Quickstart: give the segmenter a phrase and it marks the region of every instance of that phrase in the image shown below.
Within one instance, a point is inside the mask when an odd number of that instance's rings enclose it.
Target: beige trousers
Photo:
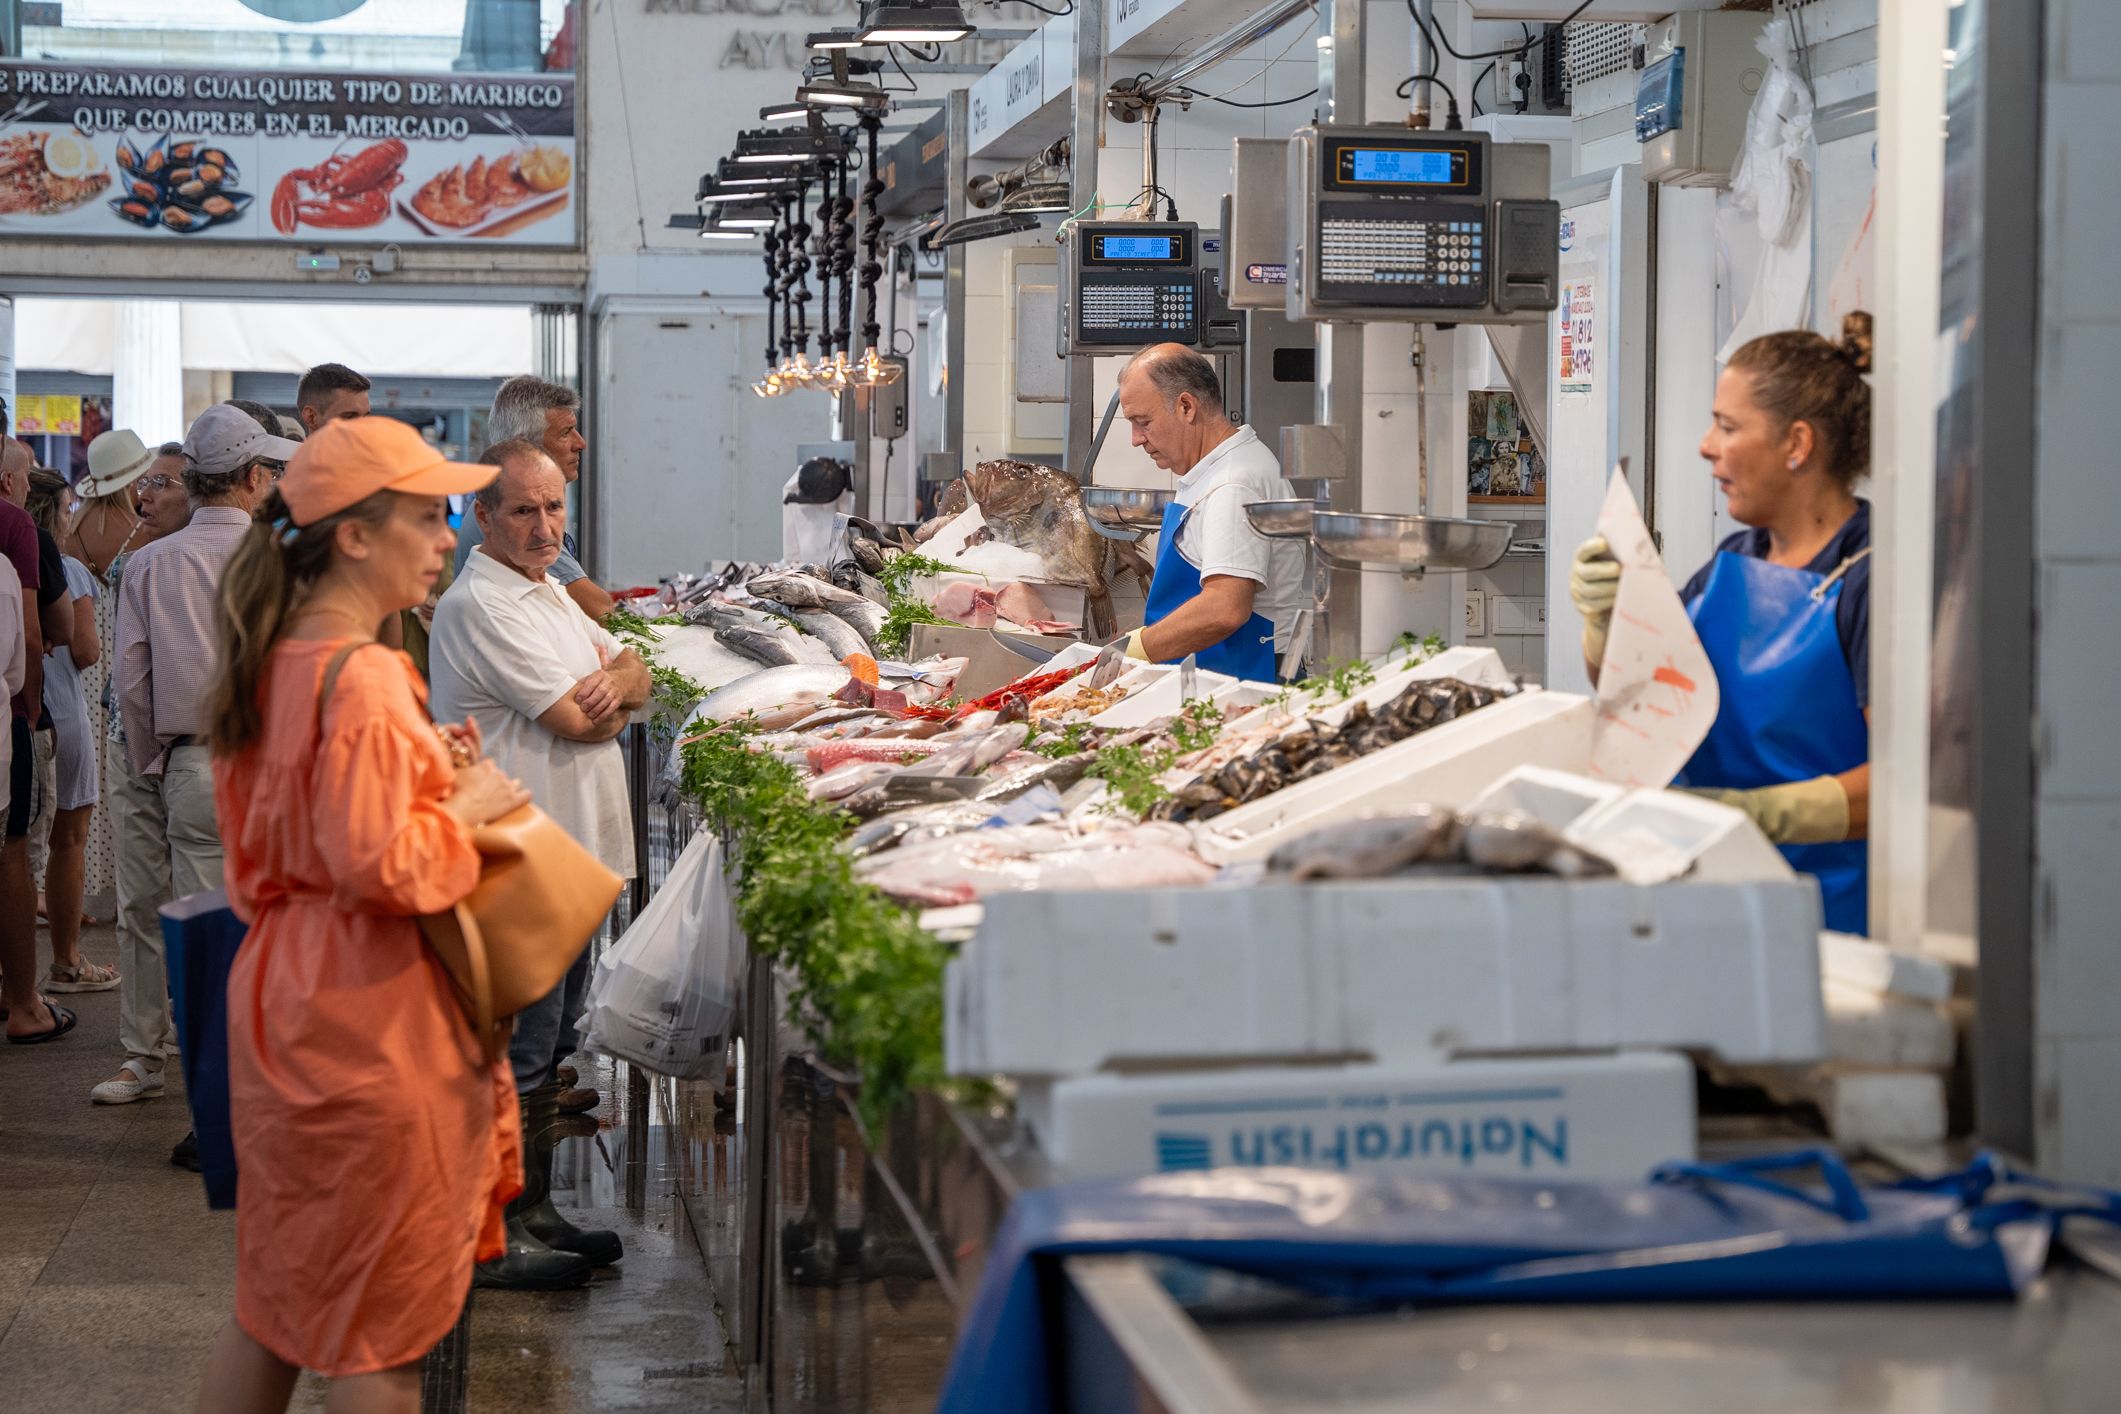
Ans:
[[[176,1043],[158,909],[172,899],[223,886],[223,853],[215,819],[210,750],[201,744],[175,749],[161,778],[141,776],[127,768],[115,793],[120,955],[120,1038],[128,1056],[158,1062],[175,1053]]]

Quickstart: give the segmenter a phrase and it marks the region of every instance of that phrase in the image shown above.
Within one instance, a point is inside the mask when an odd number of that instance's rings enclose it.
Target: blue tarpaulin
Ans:
[[[2059,1218],[2083,1213],[2121,1222],[2121,1194],[2053,1185],[2015,1173],[1990,1156],[1941,1179],[1861,1188],[1832,1151],[1811,1151],[1720,1166],[1669,1164],[1638,1184],[1354,1175],[1283,1169],[1226,1169],[1057,1186],[1021,1194],[998,1235],[941,1396],[940,1414],[1047,1414],[1053,1407],[1051,1263],[1069,1254],[1126,1253],[1175,1257],[1273,1280],[1311,1294],[1366,1302],[1425,1305],[1500,1302],[2009,1297],[2041,1271]],[[1819,1171],[1824,1187],[1797,1186],[1776,1175],[1802,1169]]]

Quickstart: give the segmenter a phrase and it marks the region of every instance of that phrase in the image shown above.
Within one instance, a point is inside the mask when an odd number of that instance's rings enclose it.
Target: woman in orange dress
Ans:
[[[405,425],[380,417],[334,422],[306,441],[225,571],[218,611],[223,659],[212,702],[216,794],[231,904],[250,925],[229,980],[230,1101],[239,1178],[236,1311],[208,1360],[201,1414],[282,1412],[303,1367],[330,1377],[333,1414],[411,1414],[419,1408],[419,1361],[457,1322],[476,1262],[504,1252],[503,1205],[522,1188],[516,1099],[506,1059],[488,1063],[416,921],[469,895],[479,875],[471,830],[528,800],[526,792],[477,755],[475,728],[436,728],[425,715],[425,687],[402,654],[372,644],[376,624],[423,601],[454,547],[444,496],[480,488],[498,469],[448,463]],[[351,642],[327,701],[320,704],[328,667]]]

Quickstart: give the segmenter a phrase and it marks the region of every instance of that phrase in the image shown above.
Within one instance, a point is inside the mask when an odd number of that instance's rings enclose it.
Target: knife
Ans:
[[[1182,661],[1179,667],[1180,695],[1182,702],[1194,700],[1198,695],[1197,670],[1196,655],[1189,653]]]

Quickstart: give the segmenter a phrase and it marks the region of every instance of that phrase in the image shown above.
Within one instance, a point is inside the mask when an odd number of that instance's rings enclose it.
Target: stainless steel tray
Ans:
[[[1313,516],[1318,504],[1311,499],[1266,501],[1246,504],[1245,510],[1253,529],[1263,536],[1273,538],[1308,539],[1312,533]]]
[[[1165,510],[1175,497],[1175,491],[1133,488],[1099,487],[1083,487],[1082,496],[1086,512],[1091,520],[1105,526],[1138,530],[1153,530],[1160,527]]]
[[[1312,515],[1312,537],[1321,552],[1338,564],[1405,572],[1479,570],[1495,565],[1506,554],[1516,528],[1515,523],[1410,515],[1318,511]]]

